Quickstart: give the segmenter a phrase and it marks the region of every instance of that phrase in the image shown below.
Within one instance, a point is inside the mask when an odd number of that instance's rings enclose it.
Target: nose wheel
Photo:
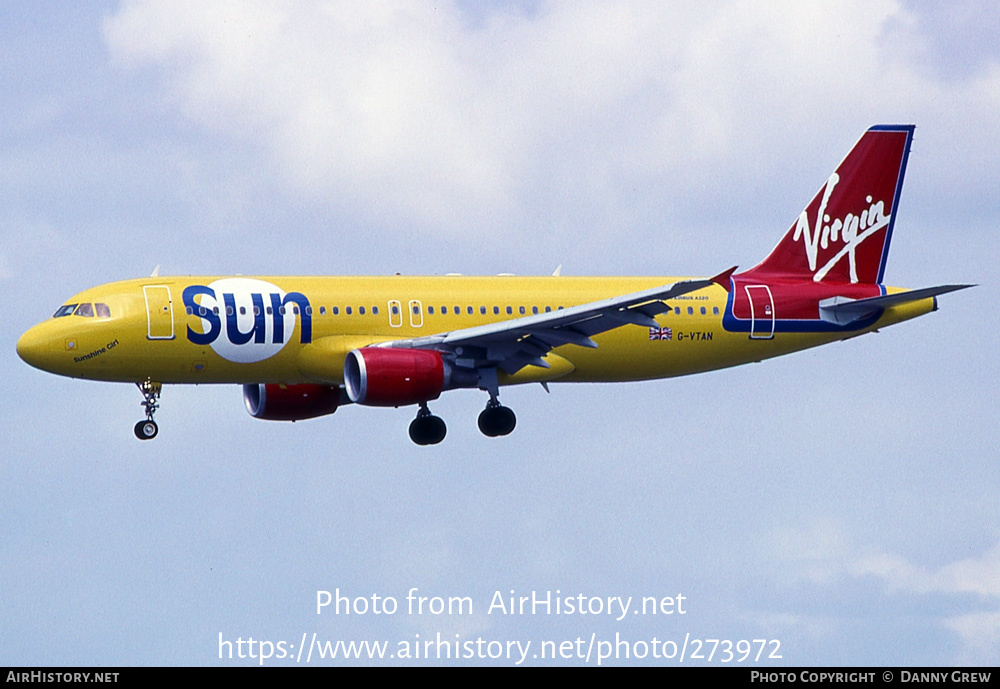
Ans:
[[[141,404],[143,405],[147,419],[137,422],[133,429],[136,437],[141,440],[149,440],[155,437],[158,432],[158,426],[154,420],[154,415],[159,406],[157,401],[161,393],[162,385],[148,380],[144,382],[136,384],[145,399]]]
[[[447,430],[445,422],[439,417],[432,414],[429,410],[426,403],[421,403],[416,417],[409,426],[409,436],[414,443],[420,445],[431,445],[440,443],[445,437]]]
[[[138,421],[134,428],[134,432],[137,438],[141,440],[148,440],[154,438],[158,432],[158,426],[155,421],[152,420]]]

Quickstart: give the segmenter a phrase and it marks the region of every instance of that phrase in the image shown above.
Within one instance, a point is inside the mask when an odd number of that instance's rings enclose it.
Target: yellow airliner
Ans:
[[[408,433],[415,444],[438,444],[446,434],[445,422],[428,410],[428,403],[450,388],[479,388],[490,396],[477,424],[487,437],[510,434],[516,423],[514,412],[499,403],[500,386],[523,383],[635,381],[692,374],[765,359],[870,332],[936,310],[937,296],[969,285],[948,285],[908,291],[881,285],[914,126],[881,124],[866,132],[764,261],[739,274],[733,268],[711,278],[601,277],[241,277],[151,277],[107,284],[79,293],[20,338],[16,351],[28,364],[53,373],[87,379],[136,383],[143,395],[146,418],[135,425],[136,437],[149,440],[159,432],[154,417],[163,383],[223,383],[243,385],[246,408],[255,418],[292,421],[331,414],[341,405],[419,406]]]

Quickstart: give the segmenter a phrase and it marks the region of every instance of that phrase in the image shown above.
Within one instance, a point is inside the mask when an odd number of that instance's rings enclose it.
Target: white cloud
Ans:
[[[918,108],[952,94],[951,108],[979,102],[996,91],[996,78],[974,93],[937,84],[916,72],[895,43],[915,25],[896,2],[814,3],[720,3],[708,9],[645,2],[603,3],[542,3],[536,13],[496,12],[475,24],[456,5],[444,3],[298,3],[293,8],[275,0],[241,3],[134,0],[105,22],[105,37],[115,58],[132,68],[156,67],[185,115],[207,129],[256,142],[271,154],[270,170],[298,193],[329,200],[376,224],[411,224],[446,238],[513,230],[547,214],[572,220],[619,217],[631,207],[666,204],[685,207],[714,200],[726,185],[752,198],[752,186],[787,173],[788,160],[830,142],[838,155],[848,150],[844,134],[884,119],[910,119]],[[785,122],[780,132],[763,124],[775,119]],[[749,161],[734,170],[733,160]]]
[[[996,665],[1000,655],[1000,611],[975,613],[950,618],[944,621],[944,625],[960,637],[963,644],[963,649],[960,656],[956,660],[956,664],[969,665]]]
[[[772,535],[772,550],[779,559],[790,565],[790,571],[794,576],[817,582],[830,582],[846,578],[860,578],[871,577],[882,582],[890,592],[914,594],[974,594],[988,598],[1000,598],[1000,543],[978,557],[970,557],[937,567],[920,566],[896,554],[881,552],[865,552],[833,519],[816,519],[798,528],[783,530]]]
[[[863,548],[854,543],[832,519],[818,519],[801,527],[774,534],[771,546],[778,560],[781,575],[814,583],[830,589],[838,588],[851,581],[873,579],[880,583],[888,593],[898,596],[940,597],[977,596],[982,609],[956,616],[937,616],[937,623],[957,635],[962,643],[955,662],[974,663],[995,662],[997,657],[997,642],[1000,638],[1000,611],[996,608],[1000,599],[1000,543],[982,554],[934,567],[922,565],[895,554],[883,552],[865,553]],[[796,624],[801,625],[802,619],[796,619]]]
[[[936,593],[956,594],[971,593],[987,597],[1000,598],[1000,543],[982,556],[964,559],[935,569],[915,565],[898,556],[886,554],[859,557],[847,564],[847,572],[854,577],[872,576],[883,581],[889,590],[923,594]]]

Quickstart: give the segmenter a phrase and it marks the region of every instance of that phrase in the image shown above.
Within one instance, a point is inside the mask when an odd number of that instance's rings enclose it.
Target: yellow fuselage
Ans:
[[[48,319],[25,333],[17,345],[21,357],[36,367],[61,375],[105,381],[177,383],[343,383],[343,364],[349,351],[371,344],[448,332],[573,306],[676,282],[676,277],[392,277],[156,277],[112,283],[78,293],[66,305],[93,304],[101,307]],[[853,336],[927,313],[935,308],[932,298],[887,307],[875,321],[856,330],[829,332],[774,332],[770,338],[726,330],[723,321],[730,295],[723,287],[715,285],[669,301],[670,312],[655,317],[662,330],[627,324],[594,337],[597,349],[565,344],[544,357],[550,368],[526,366],[512,376],[500,375],[500,384],[543,381],[604,382],[652,379],[690,374],[757,361]],[[276,287],[275,300],[261,287],[259,300],[235,299],[231,305],[199,293],[198,286],[223,285],[231,281]]]

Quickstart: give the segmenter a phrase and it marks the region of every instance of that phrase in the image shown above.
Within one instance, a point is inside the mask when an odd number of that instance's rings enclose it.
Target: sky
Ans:
[[[681,665],[676,650],[689,640],[683,664],[735,665],[754,639],[744,665],[995,665],[1000,663],[1000,525],[994,304],[1000,168],[1000,15],[992,2],[473,2],[224,2],[145,0],[72,4],[15,0],[0,5],[0,331],[0,434],[0,665],[296,665],[302,640],[388,642],[391,660],[310,659],[311,664],[515,665],[529,642],[524,664],[596,665],[599,651],[625,641],[603,664]],[[560,264],[564,275],[711,275],[764,257],[865,129],[876,123],[917,124],[885,280],[904,288],[975,282],[979,287],[940,297],[940,311],[875,334],[757,364],[685,378],[623,385],[533,385],[504,389],[502,399],[519,414],[515,433],[498,440],[480,435],[474,422],[486,399],[480,391],[448,392],[432,407],[450,426],[442,445],[417,448],[405,436],[413,410],[345,408],[330,417],[293,424],[257,421],[246,414],[238,386],[166,386],[155,441],[139,442],[131,433],[142,399],[132,386],[63,379],[29,368],[15,354],[17,337],[83,288],[152,273],[226,275],[550,274]],[[512,594],[586,602],[587,615],[495,605]],[[608,614],[619,598],[671,600],[659,613]],[[457,644],[460,657],[397,657],[438,638]],[[568,643],[565,657],[538,657],[544,642]],[[324,590],[352,602],[318,609]],[[470,601],[435,615],[433,601]]]

